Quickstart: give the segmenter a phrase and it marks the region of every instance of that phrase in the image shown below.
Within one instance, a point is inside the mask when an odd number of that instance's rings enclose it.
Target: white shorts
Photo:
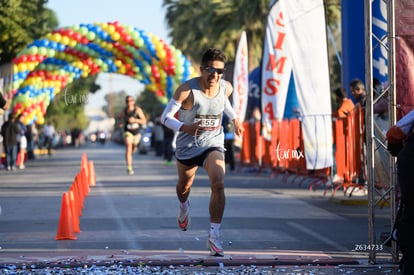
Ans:
[[[20,149],[26,149],[27,147],[27,140],[25,136],[21,136],[20,141]]]

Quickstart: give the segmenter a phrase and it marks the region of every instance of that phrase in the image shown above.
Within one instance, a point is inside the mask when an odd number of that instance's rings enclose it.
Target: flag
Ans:
[[[332,166],[333,162],[332,149],[332,129],[329,74],[325,20],[323,0],[300,0],[292,1],[279,0],[274,3],[270,11],[267,23],[262,69],[262,114],[264,130],[271,119],[282,119],[285,106],[289,81],[292,71],[297,94],[304,141],[306,164],[307,169],[320,169]]]
[[[232,104],[236,114],[240,121],[244,121],[247,107],[248,97],[248,87],[249,82],[248,75],[248,55],[247,40],[245,31],[243,31],[238,45],[235,60],[233,76],[233,83]]]

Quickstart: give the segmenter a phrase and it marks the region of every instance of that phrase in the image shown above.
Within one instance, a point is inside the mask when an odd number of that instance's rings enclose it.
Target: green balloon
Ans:
[[[89,31],[86,36],[88,38],[86,39],[93,40],[94,40],[96,36],[94,32]]]
[[[39,47],[38,50],[39,55],[46,55],[47,53],[47,49],[44,47]]]
[[[79,32],[84,36],[86,36],[88,33],[88,29],[85,27],[80,27]]]
[[[54,56],[56,52],[56,51],[52,49],[48,49],[46,55],[49,57],[54,57]]]
[[[38,50],[38,47],[37,46],[33,46],[28,49],[30,54],[37,54]]]

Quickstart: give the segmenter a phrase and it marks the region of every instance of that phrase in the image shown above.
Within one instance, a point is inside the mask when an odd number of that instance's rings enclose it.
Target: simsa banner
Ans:
[[[280,0],[273,3],[268,16],[262,63],[262,78],[261,78],[263,134],[265,138],[269,138],[268,134],[273,120],[282,120],[284,113],[289,82],[292,72],[299,105],[300,118],[302,125],[307,169],[320,169],[332,166],[333,161],[332,152],[332,129],[328,58],[324,8],[322,0],[304,0],[292,1]]]

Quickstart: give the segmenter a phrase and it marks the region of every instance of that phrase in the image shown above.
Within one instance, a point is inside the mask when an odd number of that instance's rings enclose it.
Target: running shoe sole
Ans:
[[[181,231],[185,231],[189,228],[190,222],[191,221],[189,215],[189,209],[187,209],[187,215],[184,220],[184,221],[181,222],[179,219],[181,215],[180,214],[181,209],[179,209],[179,212],[177,218],[177,222],[179,229],[183,230]],[[190,206],[190,202],[188,200],[188,207]]]
[[[213,256],[217,256],[222,257],[224,256],[224,252],[220,244],[220,247],[217,246],[214,242],[209,239],[207,239],[207,249],[211,250],[210,251],[210,255]],[[218,240],[217,241],[218,243]]]
[[[189,229],[190,221],[189,214],[187,214],[187,217],[183,220],[185,221],[180,222],[179,217],[178,215],[177,219],[177,223],[179,228],[183,231],[187,231],[188,227]]]

